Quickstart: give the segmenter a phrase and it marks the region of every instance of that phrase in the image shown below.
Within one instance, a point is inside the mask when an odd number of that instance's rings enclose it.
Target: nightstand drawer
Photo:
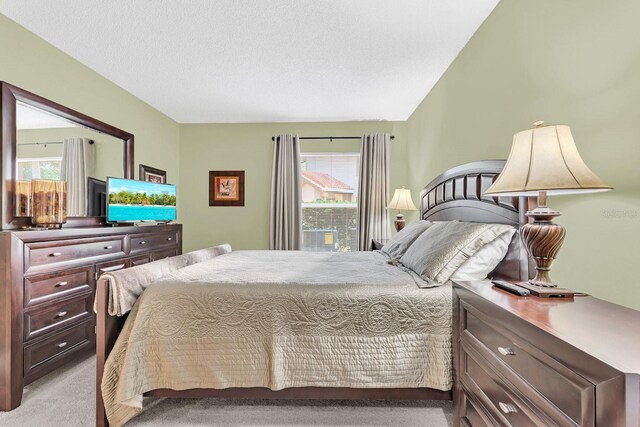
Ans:
[[[540,395],[557,407],[560,413],[555,415],[556,420],[560,421],[566,416],[579,425],[584,425],[588,421],[584,417],[585,409],[594,407],[595,401],[595,388],[592,384],[563,365],[542,352],[537,351],[523,341],[516,342],[506,336],[506,333],[491,326],[481,320],[472,313],[467,311],[466,331],[462,335],[462,343],[486,347],[486,358],[495,360],[492,364],[507,376],[511,376],[510,381],[526,394],[530,386]],[[502,368],[506,364],[513,374]]]
[[[481,415],[480,411],[475,407],[474,403],[470,400],[466,394],[462,394],[462,402],[460,402],[463,408],[461,420],[461,425],[468,427],[489,427],[492,425],[484,419],[485,416]]]
[[[517,426],[538,426],[549,425],[548,423],[536,417],[529,407],[514,394],[510,392],[508,387],[498,379],[495,374],[490,374],[491,370],[482,361],[478,361],[468,353],[463,352],[463,356],[465,361],[465,371],[462,375],[463,384],[471,389],[471,391],[483,398],[484,403],[488,408],[494,417],[502,424]]]

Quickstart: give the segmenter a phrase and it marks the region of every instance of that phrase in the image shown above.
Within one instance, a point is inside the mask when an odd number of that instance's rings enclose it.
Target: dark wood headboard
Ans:
[[[495,180],[505,165],[505,160],[484,160],[461,165],[448,170],[437,177],[424,187],[420,195],[420,219],[436,221],[447,221],[454,220],[474,222],[509,224],[518,227],[526,222],[525,211],[531,208],[531,200],[523,197],[497,197],[485,196],[484,193]],[[515,234],[506,257],[494,272],[494,277],[503,279],[516,280],[525,280],[529,278],[530,266],[529,257],[518,233]]]

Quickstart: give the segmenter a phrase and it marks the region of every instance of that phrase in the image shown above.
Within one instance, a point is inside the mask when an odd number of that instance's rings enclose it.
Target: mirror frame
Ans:
[[[31,224],[29,217],[15,217],[15,204],[14,185],[16,174],[16,140],[17,136],[16,121],[16,102],[19,101],[64,118],[80,125],[114,137],[123,141],[123,164],[124,179],[134,179],[134,135],[76,111],[25,90],[4,82],[0,82],[1,104],[0,125],[1,129],[0,156],[0,178],[1,182],[0,199],[0,225],[2,230],[11,229],[18,229]],[[63,228],[95,226],[105,225],[106,217],[67,217],[67,223],[63,224]]]

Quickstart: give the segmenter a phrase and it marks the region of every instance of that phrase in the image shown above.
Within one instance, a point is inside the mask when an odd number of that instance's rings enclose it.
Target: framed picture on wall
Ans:
[[[209,171],[209,206],[244,206],[244,171]]]
[[[158,183],[166,184],[166,175],[167,175],[166,171],[155,168],[141,164],[139,166],[139,180],[151,182]]]

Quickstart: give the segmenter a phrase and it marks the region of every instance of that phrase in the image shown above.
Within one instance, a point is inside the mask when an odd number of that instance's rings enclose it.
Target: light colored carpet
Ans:
[[[415,402],[371,401],[247,400],[210,399],[166,399],[152,403],[148,409],[130,422],[127,426],[231,426],[235,427],[264,426],[401,426],[442,427],[452,425],[452,405],[450,401]],[[22,405],[12,412],[0,413],[0,426],[32,427],[83,427],[95,425],[95,357],[89,357],[78,365],[66,367],[25,387]]]

